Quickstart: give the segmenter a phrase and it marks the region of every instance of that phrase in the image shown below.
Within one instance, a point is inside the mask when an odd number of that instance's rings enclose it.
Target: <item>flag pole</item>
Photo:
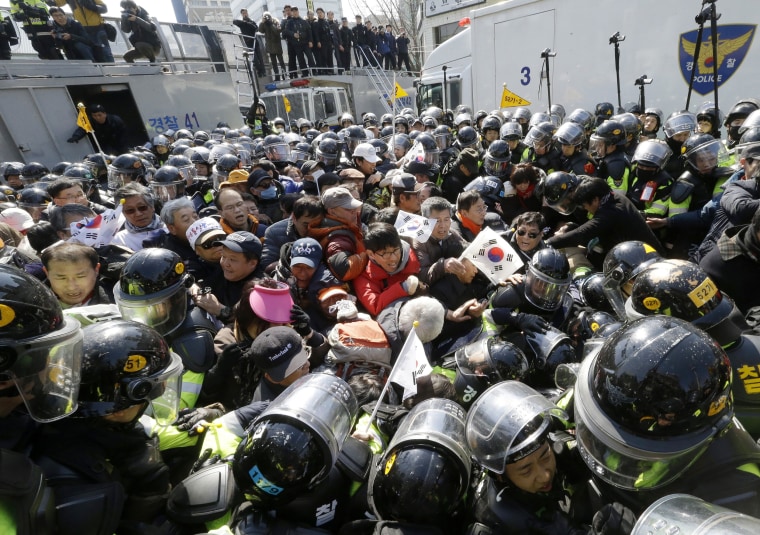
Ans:
[[[377,415],[380,404],[386,395],[391,383],[395,371],[398,369],[401,358],[397,358],[396,362],[390,372],[374,408],[363,432],[364,434],[368,434],[369,430]],[[405,350],[409,344],[412,338],[412,334],[416,334],[416,328],[419,324],[419,321],[414,321],[412,325],[412,329],[405,341],[399,354],[399,357],[405,355]]]
[[[83,129],[86,133],[91,134],[94,141],[96,145],[98,151],[103,157],[105,163],[106,158],[98,139],[90,122],[86,112],[85,105],[81,102],[77,104],[78,112],[77,125]]]

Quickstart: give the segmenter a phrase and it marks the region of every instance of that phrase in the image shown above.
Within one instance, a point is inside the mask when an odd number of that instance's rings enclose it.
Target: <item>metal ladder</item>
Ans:
[[[383,107],[387,113],[393,113],[392,105],[395,88],[393,80],[388,77],[385,70],[377,66],[375,62],[379,65],[380,59],[373,56],[369,57],[366,53],[364,47],[359,48],[361,55],[367,66],[356,68],[366,73],[370,81],[377,92]]]

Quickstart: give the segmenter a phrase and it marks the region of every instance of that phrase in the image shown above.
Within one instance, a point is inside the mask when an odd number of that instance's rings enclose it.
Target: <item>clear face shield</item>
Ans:
[[[488,338],[483,338],[469,344],[455,352],[455,359],[458,373],[469,376],[484,378],[491,382],[497,382],[501,380],[498,370],[494,367],[488,348]]]
[[[169,334],[179,327],[184,321],[187,309],[187,294],[184,284],[179,284],[177,288],[172,291],[159,293],[152,297],[140,296],[126,296],[121,290],[120,283],[116,283],[114,290],[114,299],[124,319],[138,322],[150,326],[162,335]]]
[[[186,184],[188,186],[192,185],[198,176],[196,168],[194,164],[178,167],[179,172]]]
[[[525,280],[525,295],[528,301],[540,308],[544,310],[551,311],[558,309],[561,305],[564,297],[567,292],[570,285],[570,280],[561,280],[555,279],[535,269],[532,265],[528,265],[527,274]]]
[[[509,160],[497,160],[487,155],[484,160],[483,165],[484,169],[488,175],[494,176],[500,178],[505,177],[509,168],[510,162]]]
[[[446,133],[434,135],[434,138],[437,146],[440,151],[446,150],[451,145],[452,141],[452,137],[451,133]]]
[[[468,411],[466,426],[466,441],[479,463],[485,468],[497,474],[503,474],[509,459],[533,448],[536,441],[542,440],[553,416],[566,420],[569,416],[534,389],[518,381],[504,381],[491,387],[479,397]],[[540,416],[544,417],[541,425],[529,428]]]
[[[273,401],[257,421],[272,417],[276,415],[301,421],[326,444],[334,463],[343,444],[350,433],[358,410],[357,400],[347,383],[337,377],[327,374],[309,374],[298,379]]]
[[[291,149],[288,144],[283,142],[266,147],[266,154],[268,159],[273,162],[279,161],[282,162],[291,162]]]
[[[609,484],[627,490],[651,490],[671,483],[690,467],[707,448],[720,429],[714,427],[706,433],[702,431],[680,436],[669,436],[667,440],[644,438],[640,435],[632,433],[611,422],[601,410],[593,396],[591,370],[596,358],[586,358],[582,364],[576,384],[576,435],[581,456],[595,475]],[[667,415],[661,415],[651,425],[667,426]]]
[[[132,382],[127,388],[129,397],[134,400],[144,399],[150,405],[147,413],[155,419],[157,424],[166,428],[176,421],[179,412],[183,367],[181,358],[176,354],[171,352],[171,364],[159,375]]]
[[[617,267],[604,277],[603,286],[603,291],[605,296],[612,307],[617,317],[622,321],[626,321],[627,317],[626,310],[626,301],[630,293],[632,282],[626,279],[622,267]]]
[[[109,191],[114,191],[127,184],[136,181],[136,175],[130,172],[126,172],[122,170],[108,165],[107,186]]]
[[[439,157],[440,153],[439,150],[427,150],[423,149],[423,161],[428,164],[432,166],[437,166],[439,163]]]
[[[726,148],[720,140],[716,140],[699,146],[685,155],[687,159],[694,169],[695,169],[701,174],[708,174],[717,167],[727,162],[729,156]]]
[[[80,325],[74,318],[65,317],[63,328],[42,336],[0,345],[0,360],[12,360],[13,364],[6,372],[0,372],[0,384],[3,390],[15,386],[32,418],[40,422],[49,422],[63,418],[76,410],[79,388],[83,346],[83,338]]]
[[[168,184],[160,183],[152,183],[150,187],[154,197],[162,202],[164,202],[184,196],[186,186],[184,182],[173,182]]]
[[[589,146],[588,150],[590,155],[594,158],[598,160],[603,159],[606,155],[606,140],[603,138],[595,135],[591,135],[589,142]]]

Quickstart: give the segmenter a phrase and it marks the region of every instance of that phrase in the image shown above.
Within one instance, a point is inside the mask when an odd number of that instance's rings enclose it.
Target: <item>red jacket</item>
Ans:
[[[390,274],[376,263],[369,261],[363,272],[353,280],[354,290],[360,302],[372,316],[375,316],[387,306],[398,299],[409,296],[401,285],[410,275],[419,276],[420,265],[415,252],[403,241],[404,256],[408,253],[405,265],[394,274]]]

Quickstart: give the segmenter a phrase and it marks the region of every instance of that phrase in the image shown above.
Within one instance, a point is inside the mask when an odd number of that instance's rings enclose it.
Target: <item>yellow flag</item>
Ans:
[[[504,84],[503,89],[500,106],[501,108],[521,106],[527,106],[532,103],[512,92],[507,89],[506,84]]]
[[[291,109],[292,109],[289,100],[286,96],[283,96],[284,104],[285,109],[286,113],[290,113]]]
[[[88,133],[92,133],[94,131],[91,125],[84,106],[83,104],[79,103],[77,106],[79,110],[77,120],[77,125],[83,129]]]
[[[408,96],[408,93],[400,86],[398,82],[396,82],[395,86],[394,95],[394,99],[401,98]]]

